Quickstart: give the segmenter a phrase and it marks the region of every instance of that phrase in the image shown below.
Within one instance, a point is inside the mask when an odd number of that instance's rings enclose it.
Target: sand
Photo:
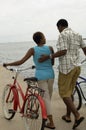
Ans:
[[[8,121],[3,117],[2,106],[2,98],[3,90],[5,86],[7,83],[12,82],[12,79],[11,78],[14,74],[11,72],[10,72],[4,68],[5,67],[0,66],[0,130],[25,130],[23,119],[19,113],[17,113],[15,117],[10,121]],[[74,119],[73,115],[71,115],[72,121],[73,122],[69,123],[64,122],[61,118],[63,114],[64,116],[65,112],[65,106],[60,97],[59,98],[58,89],[57,89],[53,92],[52,101],[52,112],[56,128],[55,130],[71,130],[74,123]],[[86,130],[86,119],[85,119],[76,130]],[[19,76],[19,81],[22,86],[23,86],[23,90],[25,91],[26,87],[26,83],[24,83],[23,78],[22,76]],[[86,117],[86,107],[84,104],[80,110],[81,115],[85,115],[83,116]],[[48,130],[46,127],[45,130]]]

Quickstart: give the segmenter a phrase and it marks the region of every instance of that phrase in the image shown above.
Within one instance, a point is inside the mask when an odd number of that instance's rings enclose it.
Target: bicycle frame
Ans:
[[[29,95],[27,95],[27,88],[25,94],[23,92],[21,88],[21,87],[17,81],[15,82],[16,84],[10,84],[10,87],[11,87],[11,91],[13,91],[13,94],[14,94],[14,99],[16,100],[14,101],[14,111],[17,111],[18,108],[19,108],[21,114],[23,112],[24,102],[26,98],[26,94],[27,96]],[[23,102],[23,105],[20,105],[20,98],[19,98],[19,93],[21,97]],[[16,85],[16,84],[18,84]]]

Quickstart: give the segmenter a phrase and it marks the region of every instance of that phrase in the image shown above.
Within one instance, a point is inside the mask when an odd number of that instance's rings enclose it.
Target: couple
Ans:
[[[75,107],[72,100],[72,93],[76,83],[76,81],[80,73],[80,67],[78,66],[73,65],[76,64],[79,62],[79,50],[81,47],[83,51],[86,56],[86,44],[83,42],[82,37],[82,36],[77,33],[75,33],[72,29],[68,27],[68,23],[67,20],[63,19],[60,19],[57,23],[56,25],[60,33],[57,44],[57,52],[54,53],[54,51],[52,47],[51,46],[47,46],[45,45],[46,41],[44,34],[40,32],[37,32],[33,34],[33,41],[38,45],[34,47],[29,49],[28,51],[22,59],[18,61],[10,63],[4,63],[3,66],[15,66],[23,64],[26,61],[32,56],[33,56],[33,60],[35,64],[36,68],[35,76],[38,78],[38,82],[39,86],[40,87],[45,90],[45,93],[44,98],[47,110],[47,117],[49,121],[47,122],[45,127],[52,129],[55,129],[55,126],[53,120],[51,109],[51,99],[53,90],[54,76],[54,71],[52,67],[53,64],[54,66],[54,58],[59,58],[59,68],[58,85],[59,93],[62,99],[66,106],[67,110],[66,109],[66,114],[62,116],[62,119],[66,121],[67,122],[71,122],[71,116],[70,118],[71,111],[73,114],[75,119],[73,127],[74,130],[84,119],[84,117],[80,115],[80,114]],[[72,62],[73,59],[73,64]]]

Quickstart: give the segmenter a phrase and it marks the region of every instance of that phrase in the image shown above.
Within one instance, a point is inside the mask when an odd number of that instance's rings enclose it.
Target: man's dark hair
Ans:
[[[38,32],[37,32],[33,34],[33,40],[38,44],[39,44],[44,35],[42,34],[44,33]]]
[[[67,20],[63,19],[61,19],[57,22],[56,26],[57,24],[57,27],[61,26],[64,27],[68,27],[68,23]]]

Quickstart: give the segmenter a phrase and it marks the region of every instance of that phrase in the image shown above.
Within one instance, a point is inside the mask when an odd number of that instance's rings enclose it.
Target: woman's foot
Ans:
[[[48,120],[45,125],[46,128],[55,129],[55,126],[53,120],[53,116],[51,115],[46,116],[48,117]]]
[[[46,123],[45,126],[47,128],[51,129],[55,129],[55,126],[50,123]]]

